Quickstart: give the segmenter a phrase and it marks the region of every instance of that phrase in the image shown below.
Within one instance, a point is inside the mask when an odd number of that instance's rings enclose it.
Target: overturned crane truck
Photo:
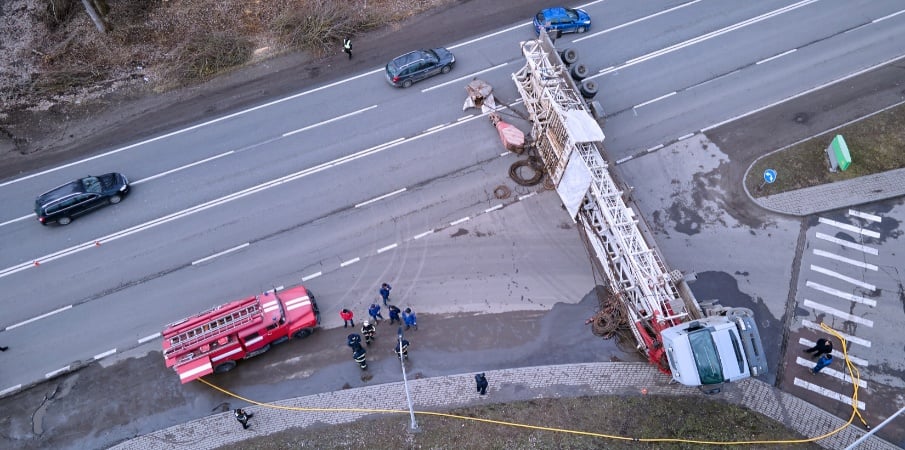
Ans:
[[[170,324],[163,332],[163,354],[167,368],[172,366],[183,384],[209,374],[227,372],[236,366],[238,360],[251,358],[267,351],[274,345],[288,341],[290,337],[303,338],[311,334],[320,324],[320,314],[314,297],[304,286],[297,286],[284,290],[270,290],[259,296],[250,297],[221,305]]]
[[[702,309],[679,271],[668,271],[647,231],[637,219],[635,211],[626,204],[603,156],[603,132],[592,114],[601,119],[602,109],[596,101],[588,108],[587,99],[597,93],[596,86],[585,79],[580,88],[572,78],[588,70],[570,70],[545,32],[541,31],[538,39],[521,42],[521,49],[527,64],[512,76],[532,121],[532,136],[537,152],[567,211],[584,231],[599,268],[606,276],[610,298],[622,312],[640,350],[650,361],[681,384],[701,387],[708,392],[718,392],[722,383],[765,374],[767,369],[761,340],[751,311],[744,308],[727,308],[711,302]],[[577,64],[577,53],[570,48],[562,51],[572,65]]]

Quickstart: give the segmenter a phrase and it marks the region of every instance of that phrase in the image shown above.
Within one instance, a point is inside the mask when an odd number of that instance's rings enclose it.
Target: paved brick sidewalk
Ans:
[[[648,363],[613,363],[605,362],[510,369],[487,372],[490,385],[487,397],[483,398],[475,393],[473,373],[413,380],[409,383],[416,410],[440,411],[481,403],[595,395],[640,395],[642,387],[647,389],[647,395],[679,395],[707,397],[697,389],[669,383],[669,379]],[[287,429],[320,424],[342,424],[370,414],[357,408],[393,410],[399,414],[408,415],[402,382],[325,393],[276,402],[275,406],[330,409],[349,408],[348,412],[328,411],[305,412],[254,406],[245,409],[255,414],[249,430],[244,430],[238,425],[230,412],[217,414],[136,438],[113,447],[119,450],[182,449],[211,449],[257,436],[266,435]],[[753,378],[726,387],[719,397],[762,413],[807,436],[818,436],[843,425],[845,421]],[[842,449],[863,435],[863,431],[853,427],[848,428],[818,443],[826,448]],[[874,436],[858,449],[893,449],[897,447]],[[396,389],[400,395],[386,395]]]
[[[752,201],[764,208],[779,213],[799,216],[803,216],[856,205],[878,201],[905,195],[905,168],[843,181],[757,198],[750,197]]]

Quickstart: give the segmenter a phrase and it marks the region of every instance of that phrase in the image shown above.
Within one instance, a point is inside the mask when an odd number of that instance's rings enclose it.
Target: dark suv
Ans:
[[[413,83],[440,73],[445,74],[451,70],[455,62],[455,56],[445,48],[440,47],[427,50],[418,50],[399,56],[386,65],[386,79],[393,86],[406,88],[410,87]]]
[[[129,180],[123,175],[115,172],[97,176],[88,176],[60,186],[38,196],[35,202],[35,211],[38,221],[44,225],[55,222],[62,226],[70,223],[73,217],[83,214],[102,206],[119,203],[129,191]]]

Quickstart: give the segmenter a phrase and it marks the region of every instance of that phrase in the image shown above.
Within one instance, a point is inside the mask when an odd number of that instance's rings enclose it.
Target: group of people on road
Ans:
[[[377,325],[384,319],[379,301],[370,305],[368,309],[369,320],[362,321],[361,334],[353,333],[347,336],[347,345],[353,349],[353,358],[363,370],[367,368],[366,355],[366,350],[361,344],[362,337],[368,347],[376,338]],[[380,300],[387,309],[391,325],[397,323],[405,326],[405,330],[418,330],[417,317],[414,311],[409,307],[402,310],[397,306],[390,303],[390,295],[392,288],[388,283],[382,283],[378,291]],[[402,359],[407,359],[408,353],[409,341],[403,337],[398,339],[394,347],[395,354]],[[349,308],[343,308],[339,313],[344,324],[344,328],[355,327],[354,314]]]

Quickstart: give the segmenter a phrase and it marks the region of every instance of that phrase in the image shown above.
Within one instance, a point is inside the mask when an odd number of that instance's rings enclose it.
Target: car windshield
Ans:
[[[102,193],[102,186],[100,180],[96,177],[91,176],[91,177],[82,178],[82,182],[85,192],[96,193]]]
[[[723,381],[723,375],[719,355],[709,329],[700,329],[689,334],[688,336],[701,382],[704,385],[715,384]]]
[[[579,16],[577,12],[575,10],[567,9],[566,12],[570,21],[574,22],[579,20]]]
[[[432,62],[438,62],[440,58],[438,54],[432,49],[428,50],[426,50],[426,52]]]

